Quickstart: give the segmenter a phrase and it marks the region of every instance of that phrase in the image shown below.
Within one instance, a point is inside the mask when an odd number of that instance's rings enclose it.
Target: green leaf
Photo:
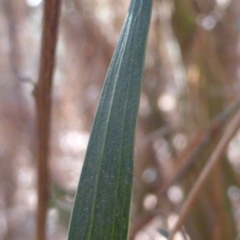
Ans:
[[[129,216],[133,176],[133,160],[135,129],[140,95],[142,74],[144,66],[145,52],[151,14],[152,0],[132,0],[130,6],[121,34],[108,71],[92,130],[76,197],[69,230],[69,240],[122,240],[127,239],[128,234]]]

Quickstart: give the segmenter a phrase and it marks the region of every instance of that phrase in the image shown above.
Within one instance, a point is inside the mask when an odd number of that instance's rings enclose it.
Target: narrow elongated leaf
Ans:
[[[126,240],[128,235],[129,216],[131,197],[133,174],[133,158],[135,129],[139,102],[141,85],[142,74],[144,63],[147,38],[151,14],[152,0],[132,0],[130,6],[121,34],[108,71],[97,112],[93,126],[77,193],[71,220],[69,234],[69,240]]]

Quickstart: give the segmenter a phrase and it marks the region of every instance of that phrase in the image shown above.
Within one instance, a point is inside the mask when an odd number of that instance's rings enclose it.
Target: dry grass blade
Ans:
[[[175,182],[179,181],[191,170],[192,166],[196,163],[200,156],[203,151],[213,138],[216,133],[221,134],[221,130],[229,120],[236,112],[240,107],[240,98],[238,98],[223,111],[219,114],[212,120],[202,136],[197,138],[184,152],[180,158],[185,158],[184,163],[167,183],[157,191],[157,194],[160,199]],[[156,208],[152,211],[144,214],[139,217],[136,222],[133,222],[131,229],[130,236],[130,240],[133,240],[137,232],[145,226],[155,217],[159,215],[159,212]],[[170,130],[168,129],[164,128],[160,130],[153,133],[149,138],[150,140],[155,139],[160,135],[158,134],[164,134]],[[186,152],[190,152],[187,155]]]
[[[229,143],[236,133],[240,126],[240,111],[239,111],[229,124],[226,130],[208,161],[201,173],[189,195],[183,206],[178,219],[174,227],[171,232],[170,237],[169,235],[169,240],[173,240],[174,238],[175,233],[179,230],[183,223],[193,204],[200,192],[202,187],[206,183],[209,176],[212,170],[215,165],[220,159]]]
[[[203,151],[213,138],[214,135],[222,133],[221,132],[221,131],[229,119],[240,107],[240,98],[239,98],[235,101],[222,112],[215,117],[214,118],[210,123],[208,127],[205,131],[203,135],[201,137],[197,142],[198,143],[194,143],[194,146],[190,145],[191,146],[185,150],[189,152],[190,152],[184,161],[184,163],[173,177],[159,190],[158,195],[160,198],[162,194],[165,194],[170,187],[171,186],[176,182],[186,175],[186,173],[190,171],[192,167],[196,162]],[[184,155],[186,155],[185,152]],[[193,149],[192,151],[190,150]]]

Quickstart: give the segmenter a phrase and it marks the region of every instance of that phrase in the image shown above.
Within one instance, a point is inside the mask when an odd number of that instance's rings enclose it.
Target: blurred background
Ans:
[[[221,136],[225,127],[235,112],[225,114],[231,104],[235,102],[240,90],[240,0],[154,0],[153,12],[148,44],[136,139],[134,185],[131,216],[130,240],[164,240],[163,234],[173,226],[181,206]],[[52,120],[51,154],[49,165],[51,175],[49,208],[47,224],[48,240],[65,239],[75,193],[82,166],[91,128],[107,69],[123,23],[130,1],[126,0],[63,0],[57,52],[57,64],[54,78]],[[35,238],[37,193],[36,188],[36,147],[35,115],[36,111],[34,89],[38,76],[40,52],[42,8],[42,0],[1,0],[0,5],[0,240],[30,240]],[[214,169],[208,181],[187,217],[182,232],[178,232],[175,239],[213,240],[240,239],[237,237],[240,224],[240,134],[236,133],[223,158]]]

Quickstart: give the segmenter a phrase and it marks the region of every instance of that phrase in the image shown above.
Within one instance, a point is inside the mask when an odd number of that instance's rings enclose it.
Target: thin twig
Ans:
[[[203,150],[211,141],[213,137],[216,133],[220,133],[220,131],[228,120],[240,107],[240,98],[239,98],[231,104],[226,110],[217,115],[211,122],[205,132],[197,143],[194,144],[195,146],[193,150],[188,155],[184,163],[173,177],[158,191],[157,195],[160,197],[161,195],[166,193],[170,186],[171,186],[186,174],[191,168],[199,158],[199,157],[203,151]]]
[[[203,151],[203,150],[209,143],[212,139],[214,133],[219,132],[220,129],[222,129],[231,116],[240,108],[240,98],[238,98],[229,106],[224,111],[219,114],[212,120],[202,136],[192,147],[194,147],[190,154],[188,154],[184,164],[172,178],[156,193],[159,199],[164,195],[171,186],[185,175],[191,168],[199,158],[199,156]],[[155,217],[156,209],[153,210],[154,213],[149,212],[144,214],[138,218],[138,221],[134,222],[132,225],[130,233],[130,240],[134,239],[134,237],[139,230],[146,225]],[[150,135],[149,139],[152,140],[156,139],[159,135],[164,134],[170,130],[163,128],[156,132]]]
[[[220,159],[229,143],[231,140],[235,135],[240,126],[240,110],[229,124],[227,128],[212,154],[211,155],[195,184],[188,197],[183,206],[178,219],[174,227],[171,232],[170,237],[169,235],[169,240],[173,240],[174,236],[176,233],[181,227],[194,202],[199,194],[203,186],[207,181],[210,174],[213,168]]]
[[[44,3],[43,29],[41,47],[41,58],[39,75],[39,79],[36,88],[37,123],[38,145],[38,192],[37,221],[37,239],[42,240],[46,239],[46,235],[45,231],[46,225],[46,217],[48,205],[49,193],[49,170],[48,166],[49,152],[50,132],[51,112],[51,103],[52,81],[55,63],[55,55],[57,39],[59,17],[60,13],[61,1],[59,0],[45,0]]]

